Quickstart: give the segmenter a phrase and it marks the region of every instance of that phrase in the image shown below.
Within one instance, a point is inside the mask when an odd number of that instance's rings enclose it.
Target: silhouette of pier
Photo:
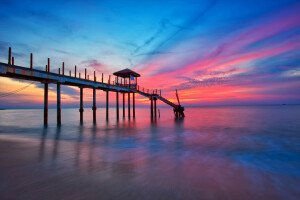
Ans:
[[[45,71],[36,69],[33,68],[33,53],[30,54],[30,67],[15,66],[14,61],[14,57],[11,56],[11,47],[9,47],[8,60],[8,64],[0,62],[0,76],[33,81],[44,83],[44,125],[48,126],[48,84],[57,84],[57,125],[61,125],[61,85],[80,87],[80,106],[79,110],[80,116],[80,122],[83,122],[83,89],[88,88],[93,89],[93,102],[92,106],[93,114],[93,121],[96,122],[96,90],[102,90],[106,92],[106,118],[109,119],[109,92],[116,92],[116,116],[119,120],[119,93],[123,94],[123,117],[125,117],[125,95],[128,94],[128,117],[131,117],[131,109],[130,101],[132,95],[132,116],[135,117],[135,94],[137,93],[150,99],[150,110],[151,118],[157,118],[157,100],[160,100],[173,108],[175,117],[184,117],[184,109],[180,104],[178,96],[176,91],[178,101],[178,105],[173,103],[161,96],[161,90],[152,90],[142,88],[141,89],[137,83],[137,79],[141,75],[129,69],[125,69],[114,73],[115,79],[113,82],[111,79],[111,75],[109,75],[108,83],[104,83],[103,74],[102,72],[100,82],[97,79],[95,70],[91,81],[86,69],[83,77],[80,72],[77,75],[77,67],[75,65],[73,77],[71,70],[67,73],[65,69],[64,61],[61,68],[58,69],[58,73],[50,72],[50,58],[48,58],[46,68],[45,66]]]

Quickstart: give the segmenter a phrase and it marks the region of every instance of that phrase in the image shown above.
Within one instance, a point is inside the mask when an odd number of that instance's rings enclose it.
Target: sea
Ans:
[[[0,110],[0,199],[119,199],[139,200],[196,199],[228,199],[247,200],[264,199],[277,200],[300,199],[300,105],[271,105],[269,106],[231,106],[185,107],[185,119],[176,119],[171,108],[161,107],[156,119],[150,119],[150,108],[136,108],[136,117],[123,116],[120,108],[120,119],[116,120],[116,109],[110,108],[108,121],[105,116],[105,108],[98,108],[96,124],[92,122],[92,108],[85,108],[83,124],[79,122],[79,109],[62,109],[62,126],[56,127],[56,109],[49,109],[49,126],[43,127],[43,109],[18,109]]]

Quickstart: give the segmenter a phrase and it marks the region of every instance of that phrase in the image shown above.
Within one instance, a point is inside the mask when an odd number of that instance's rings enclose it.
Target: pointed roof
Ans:
[[[122,70],[121,70],[114,73],[113,74],[113,75],[124,78],[129,78],[131,76],[136,77],[140,77],[140,74],[137,73],[127,68]]]

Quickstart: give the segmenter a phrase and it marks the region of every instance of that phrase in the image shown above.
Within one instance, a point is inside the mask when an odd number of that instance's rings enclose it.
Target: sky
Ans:
[[[269,104],[300,104],[300,2],[293,0],[261,0],[257,2],[250,0],[213,0],[155,1],[125,1],[105,0],[101,1],[89,0],[82,1],[72,0],[58,1],[2,0],[0,10],[0,62],[7,62],[8,47],[12,47],[16,65],[28,67],[30,53],[34,54],[34,68],[44,70],[48,58],[51,58],[51,71],[56,73],[64,61],[67,70],[74,70],[75,64],[82,73],[85,67],[91,75],[95,69],[98,76],[104,72],[105,80],[114,72],[128,67],[142,75],[138,81],[140,86],[149,89],[161,89],[163,96],[175,102],[175,89],[178,89],[181,103],[186,106],[211,105],[246,105]],[[10,108],[39,107],[43,105],[43,84],[0,77],[0,107]],[[62,86],[62,107],[79,106],[79,88]],[[50,106],[56,105],[56,85],[50,85],[49,102]],[[92,90],[84,89],[85,106],[91,106]],[[137,94],[137,105],[149,105],[149,100]],[[97,100],[99,105],[103,105],[105,97],[103,91],[97,91]],[[8,96],[4,95],[21,88],[25,88],[16,94]],[[110,93],[112,100],[115,94]]]

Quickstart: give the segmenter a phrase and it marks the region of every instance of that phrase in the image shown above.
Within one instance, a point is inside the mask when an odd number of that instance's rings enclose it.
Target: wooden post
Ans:
[[[45,69],[45,71],[48,72],[48,66],[46,64]]]
[[[50,72],[50,58],[48,58],[48,72]]]
[[[96,74],[94,70],[94,80],[96,83]]]
[[[85,67],[85,79],[87,79],[87,69]]]
[[[79,73],[79,78],[81,78],[81,73]]]
[[[47,126],[48,124],[48,83],[45,83],[44,86],[44,126]]]
[[[75,64],[75,79],[77,76],[77,66]]]
[[[157,115],[157,110],[156,107],[157,109],[156,104],[157,98],[154,98],[154,115],[156,119]]]
[[[125,116],[125,93],[123,91],[123,119]]]
[[[30,69],[33,69],[33,54],[31,52],[30,57]]]
[[[160,90],[160,97],[161,95],[161,88]]]
[[[153,101],[152,94],[150,98],[151,102],[151,118],[153,118]]]
[[[14,57],[12,57],[12,66],[14,66]]]
[[[118,120],[119,118],[119,93],[117,90],[116,95],[116,116]]]
[[[64,62],[62,62],[62,73],[64,76],[64,70],[65,72],[64,68],[65,64],[64,66]]]
[[[103,72],[102,74],[102,84],[103,82]]]
[[[130,92],[128,92],[128,116],[130,119]]]
[[[138,84],[138,80],[137,82],[138,78],[137,76],[136,79],[136,87]],[[138,88],[138,90],[139,90],[139,89]]]
[[[61,94],[60,83],[57,83],[57,125],[60,126],[61,124]]]
[[[128,88],[130,88],[131,80],[130,81],[131,78],[129,76],[129,83]]]
[[[84,88],[80,87],[80,110],[79,108],[80,116],[80,123],[84,122],[83,121],[83,111],[84,113],[83,104],[83,89]]]
[[[109,115],[109,92],[107,89],[106,94],[106,119],[108,119]]]
[[[11,65],[11,47],[9,47],[8,60],[8,64]]]
[[[135,93],[133,93],[133,116],[135,119]]]
[[[71,71],[70,69],[69,74],[71,77]]]
[[[92,109],[93,111],[93,122],[96,123],[96,108],[97,110],[96,105],[96,88],[93,88],[93,105]]]
[[[60,76],[60,67],[58,70]]]
[[[111,80],[111,75],[109,75],[109,79],[108,84],[110,84]]]

